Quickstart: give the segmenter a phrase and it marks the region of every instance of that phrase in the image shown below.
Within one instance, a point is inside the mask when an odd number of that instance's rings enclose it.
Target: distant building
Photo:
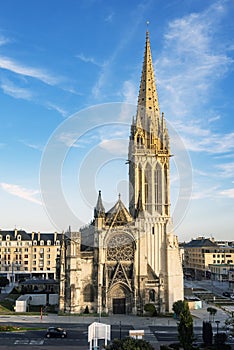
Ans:
[[[218,245],[215,241],[202,237],[192,240],[183,246],[184,252],[184,268],[185,274],[190,275],[194,278],[201,278],[206,277],[211,278],[211,271],[210,266],[213,265],[217,266],[224,264],[231,265],[234,261],[234,248],[227,245],[223,246]]]
[[[169,137],[164,116],[160,112],[150,46],[149,33],[147,32],[144,58],[136,116],[131,124],[129,147],[129,172],[130,194],[129,211],[124,205],[120,197],[114,206],[107,212],[104,208],[100,191],[94,213],[94,218],[91,224],[78,232],[69,232],[62,243],[61,254],[60,297],[60,310],[74,313],[83,312],[87,306],[90,311],[111,313],[130,314],[143,313],[144,305],[148,303],[155,304],[157,311],[162,312],[171,311],[174,302],[183,299],[183,272],[179,253],[177,237],[173,233],[170,212],[170,153]]]
[[[232,270],[229,270],[228,275],[229,289],[232,290],[233,294],[234,292],[234,266]]]
[[[211,273],[211,278],[212,280],[216,280],[221,282],[225,281],[229,281],[229,275],[231,278],[231,273],[234,272],[234,264],[230,264],[223,263],[219,264],[209,264],[209,268]],[[234,253],[233,254],[234,256]]]
[[[56,260],[60,253],[61,234],[56,233],[28,233],[23,230],[16,230],[8,231],[0,230],[0,275],[6,276],[10,282],[17,282],[26,278],[33,278],[56,279]]]

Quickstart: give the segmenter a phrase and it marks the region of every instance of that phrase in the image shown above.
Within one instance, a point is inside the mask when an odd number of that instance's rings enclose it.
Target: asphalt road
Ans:
[[[9,346],[7,349],[21,350],[19,348],[20,345],[25,350],[25,348],[42,349],[49,348],[54,347],[58,348],[58,347],[67,349],[71,347],[78,349],[89,349],[88,338],[88,325],[66,324],[60,324],[60,326],[66,329],[68,333],[68,337],[64,339],[49,339],[45,338],[46,327],[50,325],[43,324],[44,329],[38,329],[38,325],[34,325],[35,330],[15,332],[0,332],[0,349],[5,346]],[[178,341],[177,332],[177,326],[149,326],[145,333],[145,339],[151,342],[159,341],[161,343],[176,342]],[[111,339],[129,336],[129,330],[135,327],[131,325],[128,326],[124,325],[120,326],[114,324],[111,328]],[[194,327],[194,331],[197,339],[201,341],[201,327]],[[19,322],[18,324],[13,324],[16,326],[20,326]],[[21,326],[25,326],[23,323]]]
[[[44,329],[38,329],[39,325],[34,325],[35,330],[22,331],[12,332],[0,332],[0,349],[3,350],[2,347],[8,349],[20,350],[21,346],[25,350],[25,348],[31,349],[33,346],[33,349],[44,349],[49,348],[52,350],[51,347],[68,349],[70,347],[78,349],[89,349],[88,336],[88,325],[66,324],[60,324],[60,327],[67,329],[68,337],[63,339],[53,338],[49,339],[45,338],[46,329],[50,324],[47,325],[43,324]],[[129,330],[134,328],[131,326],[121,326],[121,328],[118,326],[111,326],[111,339],[117,338],[124,337],[128,336]],[[21,324],[13,324],[16,326],[25,326],[25,324]]]
[[[88,325],[82,324],[77,325],[78,324],[60,324],[60,326],[66,329],[68,333],[68,337],[64,339],[49,339],[45,338],[46,328],[52,324],[43,324],[39,330],[40,325],[34,324],[35,330],[12,332],[0,332],[0,350],[42,350],[55,350],[59,348],[69,350],[85,350],[89,349],[88,338]],[[149,326],[145,331],[145,339],[150,342],[155,344],[159,343],[163,344],[173,343],[178,341],[177,327],[165,325],[163,326]],[[111,339],[129,336],[129,330],[135,327],[131,325],[127,326],[112,325],[111,330]],[[202,328],[199,326],[194,328],[195,337],[197,343],[202,343]],[[25,324],[14,323],[15,326],[25,326]],[[98,345],[102,345],[100,341]]]

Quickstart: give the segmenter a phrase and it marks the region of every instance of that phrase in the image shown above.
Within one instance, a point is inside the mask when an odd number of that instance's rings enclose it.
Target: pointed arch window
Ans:
[[[144,145],[142,144],[144,144],[142,135],[138,134],[137,133],[136,142],[137,140],[137,145],[141,147]]]
[[[149,301],[151,302],[155,302],[156,301],[155,294],[156,294],[154,289],[151,289],[149,292]]]
[[[154,172],[154,176],[155,192],[155,210],[160,214],[162,214],[162,171],[161,166],[157,162],[156,168]]]
[[[152,178],[152,172],[151,167],[149,163],[147,163],[145,170],[145,200],[146,210],[150,210],[150,205],[152,201],[151,196],[152,192],[151,188]]]
[[[168,203],[169,205],[168,200],[168,186],[167,167],[165,163],[164,168],[164,188],[165,204],[165,214],[167,215],[169,214],[168,211],[169,208]]]
[[[94,288],[91,284],[87,284],[84,289],[83,293],[84,297],[84,302],[93,302],[94,300]]]
[[[138,184],[139,188],[138,189],[138,193],[142,193],[142,168],[140,164],[139,163],[138,170]]]

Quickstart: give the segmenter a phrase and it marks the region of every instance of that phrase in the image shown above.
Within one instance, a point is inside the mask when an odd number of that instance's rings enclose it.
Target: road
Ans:
[[[66,324],[61,324],[60,326],[66,329],[68,333],[68,337],[64,339],[49,339],[45,338],[45,332],[48,325],[43,324],[44,329],[38,329],[36,324],[35,326],[35,330],[15,332],[8,332],[0,333],[0,350],[4,346],[8,346],[8,349],[15,349],[20,350],[18,346],[22,346],[22,349],[34,347],[36,346],[36,349],[42,349],[54,347],[59,348],[77,347],[75,349],[88,349],[88,325]],[[145,339],[154,343],[160,342],[161,343],[170,343],[178,341],[177,332],[177,326],[150,326],[145,329]],[[119,325],[112,325],[111,330],[111,339],[125,337],[129,335],[129,330],[134,329],[134,325],[121,325],[121,329]],[[201,341],[201,327],[194,327],[194,331],[197,339]],[[18,323],[14,325],[20,326]]]
[[[68,337],[64,339],[49,339],[45,338],[46,328],[52,324],[48,324],[38,325],[34,324],[35,330],[15,332],[0,332],[0,350],[25,350],[29,349],[38,350],[54,350],[59,348],[69,350],[85,350],[89,349],[88,338],[88,324],[81,324],[71,323],[69,324],[60,324],[60,326],[66,329],[68,333]],[[153,326],[143,327],[145,331],[145,339],[155,346],[155,349],[159,349],[159,344],[168,344],[178,342],[178,334],[176,325],[165,325],[159,326]],[[125,337],[129,335],[129,329],[137,329],[132,325],[111,325],[111,339]],[[202,326],[195,326],[194,331],[196,342],[202,344]],[[14,323],[15,326],[24,326],[26,324]],[[101,345],[100,341],[99,345]],[[232,342],[233,346],[234,342]]]
[[[19,350],[19,345],[25,350],[25,348],[31,349],[32,346],[38,349],[42,349],[54,347],[58,348],[67,349],[71,347],[78,349],[89,349],[88,338],[88,325],[66,324],[60,324],[60,326],[66,329],[69,337],[62,339],[58,339],[54,338],[50,339],[45,338],[46,328],[52,324],[43,324],[43,329],[38,329],[39,325],[35,325],[35,330],[22,331],[16,332],[0,332],[0,349],[7,346],[7,349],[15,349]],[[131,326],[122,325],[121,328],[118,326],[111,326],[111,339],[129,336],[129,329],[135,329]],[[13,324],[16,326],[25,326],[25,324]]]

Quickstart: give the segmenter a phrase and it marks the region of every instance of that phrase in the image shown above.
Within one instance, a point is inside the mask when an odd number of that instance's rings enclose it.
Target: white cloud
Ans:
[[[1,35],[0,36],[0,46],[2,46],[8,43],[9,42],[11,41],[7,38]]]
[[[100,147],[108,151],[109,153],[120,156],[126,156],[127,152],[128,141],[124,139],[119,139],[121,140],[104,140],[100,143]]]
[[[218,120],[220,120],[220,116],[215,116],[208,119],[209,124],[210,123],[214,122]]]
[[[129,80],[127,81],[125,81],[123,85],[123,90],[124,102],[127,103],[132,104],[136,104],[137,98],[137,93],[138,93],[136,85],[131,81]]]
[[[77,133],[68,132],[64,132],[62,133],[58,136],[58,140],[62,143],[63,143],[68,147],[76,147],[75,142],[76,144],[77,139],[79,136],[79,134]]]
[[[219,176],[221,176],[225,178],[233,178],[234,174],[234,162],[229,162],[231,163],[220,164],[216,165],[216,168],[220,170]]]
[[[233,63],[233,59],[229,55],[229,49],[228,45],[224,46],[216,37],[221,19],[224,13],[224,8],[218,1],[203,12],[197,13],[193,13],[180,19],[177,19],[169,23],[168,29],[165,35],[165,46],[162,55],[158,59],[156,63],[156,69],[159,72],[158,77],[159,86],[162,90],[163,105],[167,107],[170,115],[184,117],[196,111],[196,118],[200,107],[211,98],[215,82],[226,74]],[[174,101],[168,105],[167,101]]]
[[[221,196],[223,196],[229,198],[234,199],[234,188],[229,188],[231,189],[227,189],[219,192]]]
[[[68,116],[68,112],[59,106],[53,103],[49,103],[51,102],[47,103],[48,108],[51,109],[55,110],[64,117],[67,117]]]
[[[18,99],[31,100],[33,95],[32,94],[28,89],[18,87],[14,84],[8,80],[5,80],[0,86],[5,94],[6,94]]]
[[[104,64],[103,65],[98,78],[92,89],[92,94],[94,98],[97,98],[104,97],[103,91],[102,90],[103,86],[105,86],[108,79],[108,77],[110,73],[110,65],[111,61],[109,61]]]
[[[106,16],[104,20],[106,20],[104,21],[109,23],[113,21],[114,13],[115,12],[112,12],[110,13]]]
[[[25,145],[25,146],[36,150],[43,151],[43,147],[42,146],[30,143],[23,140],[20,141],[20,142]]]
[[[212,131],[208,129],[204,129],[203,126],[198,124],[198,121],[194,122],[186,123],[187,124],[177,121],[173,125],[183,139],[187,150],[195,152],[203,152],[211,154],[216,154],[225,153],[233,151],[234,147],[234,132],[223,134],[212,133]]]
[[[34,197],[40,193],[38,190],[35,190],[27,189],[18,185],[14,184],[4,183],[0,183],[1,188],[12,195],[15,196],[19,197],[23,199],[40,205],[42,204],[41,201]]]
[[[198,190],[194,189],[192,195],[191,199],[194,200],[198,200],[202,199],[209,198],[213,199],[215,196],[215,192],[216,194],[218,186],[214,186],[210,188],[203,188]]]
[[[87,56],[85,56],[82,52],[81,54],[77,54],[76,57],[80,59],[82,61],[86,63],[91,63],[99,67],[101,67],[104,65],[99,63],[95,60],[95,58]]]
[[[58,78],[54,77],[45,71],[41,69],[36,68],[28,67],[17,62],[11,59],[6,57],[0,56],[0,68],[13,72],[20,75],[26,76],[37,79],[49,85],[54,85],[58,83]]]

